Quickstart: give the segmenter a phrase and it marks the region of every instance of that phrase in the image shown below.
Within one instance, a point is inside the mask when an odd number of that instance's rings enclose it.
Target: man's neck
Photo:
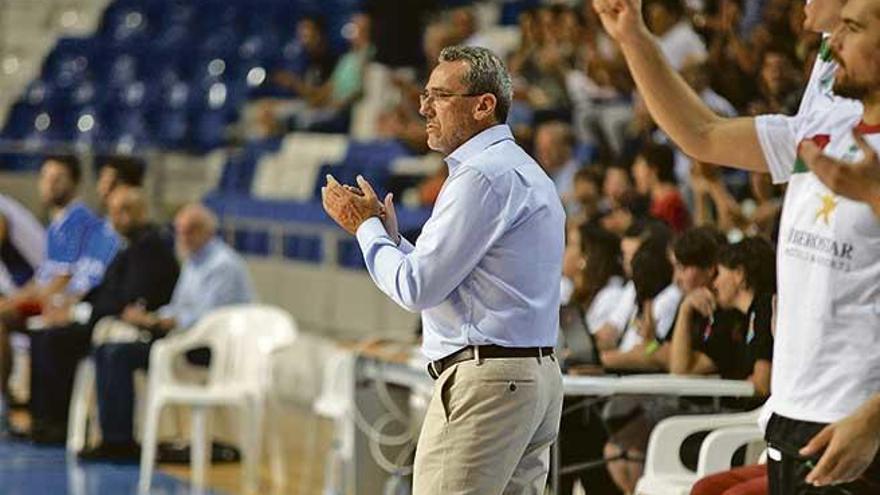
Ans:
[[[53,221],[61,217],[68,208],[75,202],[75,198],[69,199],[69,201],[62,205],[54,205],[50,207],[50,217]]]
[[[862,100],[864,108],[863,119],[863,123],[870,125],[880,125],[880,89],[872,93]]]
[[[460,148],[463,145],[485,130],[496,125],[496,122],[485,123],[475,123],[475,129],[465,135],[468,135],[459,143],[450,150],[449,150],[444,153],[446,156],[450,155]]]

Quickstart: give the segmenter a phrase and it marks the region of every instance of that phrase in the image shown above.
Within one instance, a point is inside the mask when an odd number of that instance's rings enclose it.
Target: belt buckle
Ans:
[[[435,380],[439,379],[440,374],[437,370],[436,361],[432,361],[428,363],[428,371],[430,376]]]

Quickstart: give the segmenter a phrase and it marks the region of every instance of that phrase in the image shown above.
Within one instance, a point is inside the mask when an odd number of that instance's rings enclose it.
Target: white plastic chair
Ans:
[[[210,408],[218,406],[237,406],[241,413],[241,441],[244,492],[253,492],[257,486],[257,469],[262,446],[262,422],[270,379],[270,355],[276,348],[292,343],[297,333],[295,323],[287,313],[275,307],[259,305],[238,305],[218,309],[205,316],[192,328],[156,342],[151,351],[147,398],[147,410],[144,427],[139,485],[140,493],[149,493],[155,461],[160,413],[164,406],[172,404],[187,405],[192,408],[191,447],[192,483],[197,490],[204,488],[206,469],[210,453]],[[200,347],[209,347],[212,355],[206,384],[181,383],[173,374],[174,359],[188,351]]]
[[[745,444],[762,439],[757,425],[761,408],[750,412],[726,414],[681,416],[669,418],[659,423],[651,433],[645,463],[644,473],[637,485],[635,493],[639,495],[688,495],[693,484],[703,476],[730,468],[730,459],[736,449]],[[701,446],[700,461],[710,463],[705,467],[698,466],[698,472],[691,471],[681,461],[679,452],[684,440],[693,434],[709,430],[713,430]],[[733,437],[723,436],[723,432],[728,429],[735,433]],[[730,451],[734,439],[747,441],[738,443]],[[726,454],[726,461],[722,460]]]
[[[66,447],[68,454],[74,455],[85,449],[87,442],[87,434],[97,432],[97,415],[90,414],[93,407],[95,388],[95,368],[93,359],[89,356],[79,362],[75,375],[69,408],[68,429]]]

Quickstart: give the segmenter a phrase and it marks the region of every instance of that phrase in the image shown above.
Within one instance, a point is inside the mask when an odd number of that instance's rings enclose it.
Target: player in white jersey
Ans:
[[[771,405],[774,414],[768,426],[770,490],[774,494],[880,493],[880,464],[876,460],[880,437],[880,220],[866,203],[835,195],[796,156],[800,141],[812,142],[841,167],[863,160],[864,152],[852,132],[863,134],[868,152],[880,146],[880,0],[849,0],[840,13],[842,21],[830,39],[831,50],[840,67],[834,74],[833,92],[860,102],[830,98],[826,109],[815,108],[816,100],[799,116],[726,119],[713,114],[666,63],[643,23],[638,0],[593,0],[608,33],[618,41],[651,115],[664,131],[689,155],[703,162],[732,165],[758,172],[770,172],[776,182],[788,182],[778,248],[779,296]],[[805,157],[816,163],[818,154],[813,144],[804,144]]]

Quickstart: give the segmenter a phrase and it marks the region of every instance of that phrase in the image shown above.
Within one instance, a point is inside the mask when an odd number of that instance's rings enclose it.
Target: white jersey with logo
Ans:
[[[839,97],[835,96],[833,92],[834,77],[838,65],[831,55],[830,42],[830,36],[824,35],[814,63],[808,83],[806,87],[797,114],[801,118],[814,113],[827,110]]]
[[[797,144],[804,139],[814,140],[830,156],[850,163],[863,158],[852,136],[853,129],[858,129],[873,147],[880,150],[880,127],[872,128],[861,124],[862,106],[856,102],[839,98],[826,110],[796,117],[764,116],[755,119],[759,140],[775,183],[788,182],[777,249],[778,301],[771,399],[767,405],[773,412],[792,419],[824,423],[837,421],[850,414],[880,390],[880,221],[866,204],[837,196],[816,178],[796,156]]]

